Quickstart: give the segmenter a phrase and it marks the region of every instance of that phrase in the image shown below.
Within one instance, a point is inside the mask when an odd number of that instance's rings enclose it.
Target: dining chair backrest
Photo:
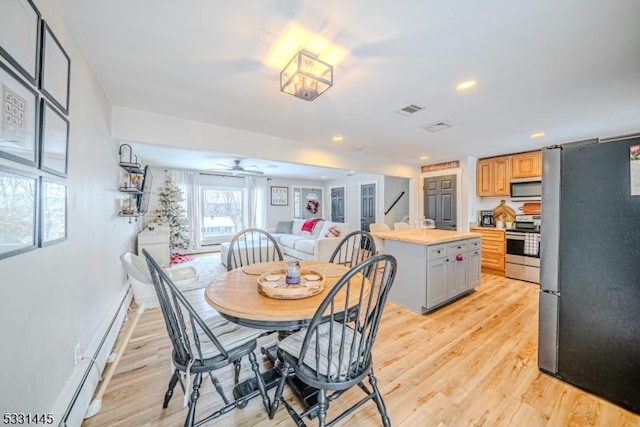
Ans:
[[[320,304],[305,334],[295,370],[304,382],[317,388],[332,389],[344,389],[358,383],[368,374],[372,359],[371,354],[389,291],[395,278],[397,267],[396,259],[392,255],[384,254],[371,257],[352,268],[342,276]],[[337,296],[349,296],[344,298]]]
[[[394,225],[394,230],[399,230],[410,229],[410,225],[406,222],[395,222]]]
[[[385,223],[373,223],[369,224],[369,231],[372,232],[379,232],[390,231],[390,227]]]
[[[189,427],[199,425],[228,412],[234,408],[246,405],[246,399],[242,396],[232,401],[227,398],[223,388],[213,371],[233,364],[239,367],[242,358],[247,355],[250,361],[259,393],[262,397],[264,407],[268,412],[270,403],[254,352],[257,345],[257,339],[261,331],[234,324],[220,316],[215,316],[203,319],[147,250],[143,249],[143,254],[146,259],[151,278],[157,294],[167,331],[173,347],[172,358],[174,369],[164,400],[163,408],[167,407],[177,382],[180,381],[184,394],[185,402],[189,407],[184,425]],[[204,373],[209,373],[215,389],[224,402],[224,406],[195,423],[196,403],[200,395],[199,391]],[[191,375],[195,375],[191,390]],[[183,374],[186,380],[182,379]]]
[[[346,235],[338,245],[330,257],[329,262],[343,265],[350,268],[370,257],[376,254],[376,245],[371,234],[362,230],[356,230]]]
[[[262,262],[283,261],[283,256],[281,250],[276,240],[271,234],[264,230],[256,228],[247,228],[235,234],[230,243],[227,258],[226,266],[229,271],[244,266]]]
[[[202,344],[202,337],[208,338],[208,345],[216,347],[213,353],[217,353],[220,361],[228,357],[227,351],[213,334],[200,316],[157,262],[144,248],[143,253],[146,259],[153,284],[155,288],[173,349],[174,364],[186,368],[194,358],[202,361],[205,357]]]

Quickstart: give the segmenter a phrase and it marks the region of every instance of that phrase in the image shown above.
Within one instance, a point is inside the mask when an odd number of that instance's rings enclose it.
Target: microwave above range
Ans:
[[[540,176],[535,178],[512,179],[510,183],[510,193],[511,201],[540,201],[542,193],[542,181]]]

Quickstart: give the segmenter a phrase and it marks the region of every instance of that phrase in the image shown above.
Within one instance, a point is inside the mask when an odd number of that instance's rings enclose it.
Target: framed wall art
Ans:
[[[31,0],[2,0],[2,13],[0,13],[0,56],[2,56],[30,82],[34,85],[38,85],[40,54],[39,50],[40,42],[40,19],[41,15]]]
[[[0,166],[0,259],[27,252],[36,248],[37,229],[38,187],[38,179],[36,175],[6,167]]]
[[[69,121],[48,102],[44,97],[41,101],[40,111],[41,115],[40,128],[40,169],[65,178],[67,174],[68,154]]]
[[[288,206],[288,188],[286,187],[271,186],[271,200],[270,204],[273,206]]]
[[[37,135],[38,93],[0,61],[0,91],[2,98],[0,106],[0,156],[18,162],[31,166],[37,166]]]
[[[39,246],[42,247],[57,243],[67,239],[67,186],[64,182],[45,177],[41,177],[41,183],[40,187],[41,197],[41,217]]]
[[[69,111],[70,61],[69,57],[45,21],[42,19],[42,44],[40,78],[40,88],[43,94],[66,115]]]

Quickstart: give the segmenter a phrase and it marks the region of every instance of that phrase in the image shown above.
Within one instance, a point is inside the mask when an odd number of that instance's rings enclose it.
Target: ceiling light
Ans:
[[[428,156],[424,155],[426,156],[422,156],[418,159],[421,160],[428,160],[429,158],[429,156]]]
[[[469,90],[473,88],[477,85],[477,81],[475,80],[468,80],[460,83],[456,86],[456,90],[459,92],[463,92]]]
[[[337,136],[333,136],[332,141],[335,142],[342,142],[344,141],[344,137],[343,136],[335,135]]]
[[[533,139],[541,138],[546,136],[545,132],[537,132],[532,134],[529,136]]]
[[[308,30],[296,23],[290,23],[279,38],[274,44],[272,49],[268,56],[264,61],[265,65],[271,68],[280,70],[290,61],[292,53],[304,49],[314,52],[326,62],[336,67],[347,55],[347,50],[318,34]]]
[[[333,85],[333,67],[329,64],[318,59],[317,56],[305,50],[300,50],[291,60],[283,70],[280,75],[280,83],[281,91],[311,102]]]
[[[326,179],[326,176],[322,176],[319,178],[323,179]]]

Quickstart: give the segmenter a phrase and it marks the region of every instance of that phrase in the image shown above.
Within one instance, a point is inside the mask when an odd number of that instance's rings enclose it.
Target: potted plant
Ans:
[[[511,229],[513,225],[514,219],[512,215],[507,214],[505,217],[505,225],[506,229]]]

